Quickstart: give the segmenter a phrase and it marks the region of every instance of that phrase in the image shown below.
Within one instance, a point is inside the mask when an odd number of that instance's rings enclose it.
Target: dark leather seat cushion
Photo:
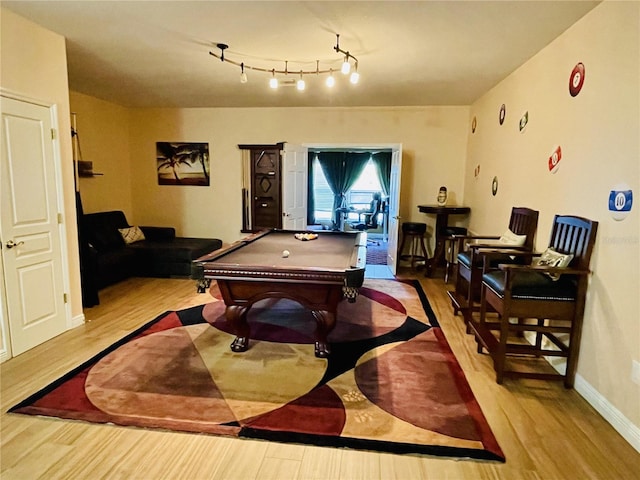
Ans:
[[[576,297],[577,283],[574,275],[561,275],[559,280],[555,281],[549,278],[548,276],[538,272],[522,272],[517,274],[513,277],[512,294],[512,298],[524,299],[541,300],[574,301]],[[483,275],[483,282],[500,297],[504,297],[505,283],[505,272],[497,270]]]
[[[206,254],[218,249],[222,246],[221,240],[215,239],[208,239],[181,237],[176,237],[169,242],[146,240],[128,245],[128,248],[145,252],[148,254],[148,260],[156,262],[190,262]]]

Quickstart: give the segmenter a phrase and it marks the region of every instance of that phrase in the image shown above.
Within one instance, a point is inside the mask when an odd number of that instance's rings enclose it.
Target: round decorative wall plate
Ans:
[[[617,221],[625,220],[631,210],[633,202],[633,194],[631,188],[625,184],[618,184],[613,187],[609,193],[608,206],[609,211],[613,219]]]
[[[494,176],[492,183],[492,195],[495,196],[496,196],[498,189],[498,180],[497,176]]]
[[[501,126],[504,122],[506,115],[506,108],[505,104],[502,104],[499,114],[499,123]]]
[[[558,170],[560,162],[562,158],[562,151],[560,146],[557,146],[551,155],[548,160],[548,168],[550,172],[555,174]]]
[[[585,77],[585,69],[584,65],[580,61],[573,69],[570,76],[569,83],[569,91],[571,96],[573,97],[577,96],[580,92],[583,86]]]
[[[528,123],[528,111],[526,111],[521,118],[519,124],[519,128],[520,132],[523,132],[525,129]]]
[[[474,116],[472,120],[471,129],[472,127],[472,133],[475,133],[477,125],[477,120],[475,116]]]

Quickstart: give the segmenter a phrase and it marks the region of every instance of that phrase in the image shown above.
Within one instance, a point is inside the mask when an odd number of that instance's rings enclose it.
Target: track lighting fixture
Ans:
[[[288,61],[285,61],[285,66],[284,70],[279,70],[275,68],[264,68],[251,66],[241,62],[235,61],[225,57],[225,50],[229,48],[226,44],[219,43],[215,45],[220,49],[220,53],[208,52],[213,56],[223,61],[240,67],[241,71],[240,80],[242,84],[247,83],[248,79],[245,70],[251,70],[261,72],[271,73],[271,77],[269,80],[269,87],[276,90],[281,84],[286,85],[295,84],[298,90],[305,90],[306,84],[303,77],[306,75],[321,75],[328,74],[325,83],[328,88],[334,87],[336,80],[333,74],[334,70],[333,68],[320,69],[320,61],[316,59],[316,69],[312,70],[293,72],[288,69]],[[336,34],[336,45],[332,48],[338,53],[343,55],[343,62],[340,71],[346,75],[350,73],[350,83],[355,84],[359,82],[358,64],[358,59],[346,51],[341,49],[339,43],[339,34]],[[276,75],[282,75],[286,76],[290,74],[299,75],[298,81],[291,80],[280,82]]]

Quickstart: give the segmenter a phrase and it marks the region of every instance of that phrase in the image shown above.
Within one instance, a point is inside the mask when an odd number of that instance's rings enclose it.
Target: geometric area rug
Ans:
[[[254,305],[248,316],[252,334],[248,351],[236,354],[228,348],[234,337],[224,319],[224,303],[218,298],[211,303],[161,315],[10,409],[10,412],[137,427],[214,434],[265,440],[398,453],[421,454],[505,462],[505,458],[485,418],[418,282],[367,279],[355,303],[340,302],[336,326],[328,338],[331,348],[331,357],[322,359],[314,356],[313,331],[316,323],[310,312],[288,299],[268,299]]]

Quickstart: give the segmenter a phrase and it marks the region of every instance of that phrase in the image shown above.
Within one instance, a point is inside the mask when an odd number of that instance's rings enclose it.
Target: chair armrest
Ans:
[[[483,256],[498,255],[503,255],[507,254],[513,256],[531,258],[542,255],[538,253],[528,250],[524,247],[513,246],[507,245],[491,245],[493,246],[486,247],[479,249],[479,254],[480,252]]]
[[[506,255],[510,256],[514,262],[506,264],[499,264],[499,268],[505,265],[514,265],[526,267],[529,267],[533,257],[539,255],[533,252],[527,250],[522,247],[505,246],[504,248],[496,248],[472,250],[472,257],[478,255],[482,257],[483,267],[483,274],[496,269],[496,258],[498,261]]]
[[[517,246],[505,244],[469,244],[468,247],[472,250],[484,250],[483,254],[484,253],[489,253],[492,251],[496,251],[500,250],[500,253],[505,253],[505,251],[512,251],[516,254],[528,253],[530,252],[526,247],[522,246]]]
[[[173,240],[176,236],[175,232],[175,228],[171,227],[140,226],[140,228],[143,232],[147,240],[160,241],[168,241]]]
[[[540,265],[528,265],[506,264],[500,264],[498,268],[504,271],[520,272],[525,271],[533,271],[542,273],[559,274],[586,275],[590,274],[592,272],[587,269],[580,269],[568,267],[555,267]]]
[[[471,240],[496,240],[500,238],[500,236],[488,236],[466,235],[459,235],[455,234],[450,236],[450,238],[456,239]]]
[[[457,244],[458,251],[463,251],[465,242],[472,240],[497,240],[501,237],[497,236],[488,236],[466,235],[454,235],[456,234],[445,237],[451,240],[458,243]]]

